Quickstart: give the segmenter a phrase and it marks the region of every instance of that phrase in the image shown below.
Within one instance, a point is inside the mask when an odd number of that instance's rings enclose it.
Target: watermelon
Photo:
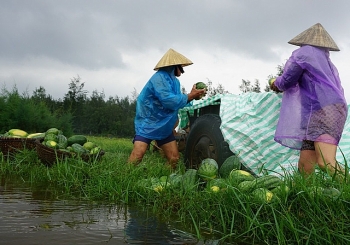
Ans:
[[[74,144],[75,143],[79,144],[83,146],[88,140],[87,139],[84,135],[74,135],[70,137],[67,140],[68,146],[70,146]]]
[[[68,146],[67,139],[63,134],[61,134],[57,136],[57,142],[58,146],[60,149],[64,149]]]
[[[230,183],[234,185],[237,185],[243,181],[250,181],[255,180],[255,177],[250,173],[246,171],[242,170],[235,170],[235,169],[231,171],[228,178]]]
[[[166,176],[161,176],[159,179],[160,182],[168,182],[168,179],[169,177],[165,175]]]
[[[45,133],[33,133],[31,134],[30,134],[26,137],[29,138],[37,139],[40,138],[44,138],[45,137]]]
[[[242,192],[243,192],[247,193],[252,191],[256,188],[256,184],[254,180],[245,180],[238,184],[238,189]]]
[[[139,180],[136,185],[136,186],[141,188],[144,189],[148,189],[152,187],[153,186],[154,186],[159,183],[159,179],[152,177],[153,178],[148,178]]]
[[[96,144],[90,141],[89,141],[83,144],[83,146],[84,148],[90,151],[97,146],[96,145]]]
[[[197,82],[196,85],[196,89],[207,89],[207,85],[205,83],[201,82]]]
[[[44,141],[44,144],[48,147],[54,149],[58,148],[58,146],[56,142],[52,140],[47,140],[49,141]]]
[[[272,192],[265,188],[257,188],[252,192],[252,196],[254,200],[258,201],[260,203],[270,203],[274,198],[274,194]]]
[[[210,189],[210,191],[215,193],[220,191],[220,187],[216,186],[212,186]]]
[[[59,135],[61,133],[59,129],[55,128],[51,128],[47,130],[46,133],[46,134],[50,134]]]
[[[58,136],[56,134],[50,133],[46,133],[44,139],[44,141],[55,141],[57,144],[58,140]]]
[[[323,189],[322,194],[323,195],[327,198],[329,198],[333,200],[337,199],[341,194],[341,192],[337,189],[333,187],[328,187]]]
[[[172,187],[176,188],[180,186],[182,181],[182,176],[181,174],[173,173],[168,176],[168,181]]]
[[[286,185],[280,185],[276,187],[272,189],[271,188],[271,192],[277,195],[288,195],[289,191],[290,193],[290,188]]]
[[[209,158],[203,159],[198,169],[197,175],[203,180],[207,181],[216,178],[218,174],[218,166],[217,162],[213,159]]]
[[[8,131],[8,134],[11,136],[17,136],[23,138],[27,137],[28,135],[29,134],[25,131],[20,129],[12,129]]]
[[[206,185],[206,186],[209,190],[211,187],[216,186],[220,188],[220,189],[227,188],[228,184],[226,180],[221,178],[216,178],[218,179],[213,179],[208,181]]]
[[[97,146],[95,147],[90,150],[90,154],[95,155],[100,153],[101,149],[101,148]],[[85,148],[84,145],[83,147]],[[70,145],[69,147],[71,147]]]
[[[272,175],[265,175],[267,176],[263,176],[256,179],[256,188],[260,188],[263,187],[268,189],[272,189],[275,188],[283,183],[283,180],[276,176]]]
[[[183,190],[187,191],[197,189],[199,183],[199,179],[197,174],[197,170],[193,169],[188,169],[182,176],[181,181],[181,185],[183,189]]]
[[[196,89],[207,89],[207,85],[205,83],[201,82],[197,82],[196,85]],[[205,95],[205,94],[201,95],[196,99],[199,100],[197,99],[202,99]]]
[[[163,182],[160,181],[160,179],[153,177],[150,178],[142,179],[138,181],[136,186],[143,190],[152,190],[158,193],[162,192],[167,186],[167,184]]]
[[[235,155],[231,155],[233,156],[228,157],[223,163],[219,169],[219,174],[221,178],[227,178],[232,170],[235,169],[240,170],[241,168],[241,162],[240,164],[238,157]]]
[[[86,154],[89,153],[82,145],[75,143],[72,145],[70,146],[72,147],[74,152],[80,155],[82,154]]]
[[[171,184],[169,182],[169,177],[167,176],[161,176],[157,182],[157,183],[153,185],[153,189],[155,189],[156,187],[160,187],[162,188],[157,188],[161,191],[165,188],[170,186]],[[157,192],[159,192],[158,190]]]

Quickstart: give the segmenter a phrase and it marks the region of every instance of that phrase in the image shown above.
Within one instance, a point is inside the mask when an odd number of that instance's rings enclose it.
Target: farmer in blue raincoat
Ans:
[[[194,84],[189,94],[182,94],[180,84],[178,79],[184,71],[182,67],[194,64],[189,59],[172,49],[169,49],[154,68],[157,72],[151,77],[142,90],[137,99],[136,114],[134,122],[135,128],[135,135],[133,141],[134,147],[129,157],[128,162],[133,164],[137,164],[141,161],[149,146],[152,140],[156,141],[158,146],[162,149],[170,167],[175,168],[180,156],[173,131],[173,129],[178,119],[178,110],[184,107],[194,99],[199,99],[200,96],[205,94],[206,89],[197,89]]]

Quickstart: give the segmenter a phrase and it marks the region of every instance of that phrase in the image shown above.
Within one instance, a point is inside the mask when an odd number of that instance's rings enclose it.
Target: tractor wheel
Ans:
[[[229,144],[225,142],[222,134],[220,129],[221,121],[220,116],[215,114],[205,114],[196,119],[193,125],[191,126],[190,131],[187,137],[186,147],[184,157],[186,168],[198,169],[200,164],[203,159],[210,158],[214,159],[220,167],[227,158],[233,154],[229,148]]]

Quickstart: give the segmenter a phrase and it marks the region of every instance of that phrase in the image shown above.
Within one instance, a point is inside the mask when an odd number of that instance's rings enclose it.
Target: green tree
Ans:
[[[87,96],[88,91],[84,90],[84,84],[79,77],[71,79],[69,85],[69,89],[63,99],[54,100],[51,96],[47,94],[45,88],[41,86],[33,91],[32,97],[27,92],[20,95],[15,85],[12,91],[3,88],[0,94],[0,133],[4,133],[12,128],[18,128],[30,132],[43,132],[52,127],[60,128],[67,137],[73,134],[92,134],[96,135],[111,134],[120,137],[132,137],[134,134],[134,121],[136,106],[136,99],[138,95],[134,88],[131,99],[127,96],[123,98],[116,96],[115,98],[111,97],[105,100],[105,94],[97,91],[93,91],[91,97]]]
[[[39,96],[40,93],[34,94],[31,98],[26,92],[20,95],[15,85],[12,91],[8,91],[5,87],[2,91],[0,98],[1,109],[0,110],[1,115],[0,120],[0,128],[1,132],[5,132],[12,128],[16,128],[24,130],[30,133],[41,132],[45,132],[48,128],[53,127],[61,128],[64,123],[69,129],[70,122],[67,118],[67,113],[65,117],[58,116],[54,113],[52,113],[46,104],[44,98],[44,92]],[[41,89],[39,90],[42,92],[45,90]]]
[[[87,122],[82,126],[82,130],[83,132],[87,132],[90,134],[101,134],[106,131],[108,130],[108,121],[106,121],[105,117],[106,113],[105,108],[106,110],[106,104],[104,100],[105,96],[104,92],[100,93],[97,90],[93,91],[91,97],[87,99],[84,105],[84,116],[85,120],[83,121]]]
[[[208,79],[207,80],[207,93],[205,97],[206,98],[211,97],[217,94],[225,94],[230,93],[227,90],[226,91],[223,85],[219,83],[217,87],[214,87],[212,81]]]
[[[253,86],[251,83],[251,81],[242,79],[242,82],[240,86],[239,85],[240,90],[244,93],[252,92],[259,93],[261,92],[260,84],[259,80],[256,79]]]
[[[84,124],[86,124],[85,120],[86,116],[84,116],[84,112],[83,108],[87,98],[87,92],[84,88],[84,82],[81,82],[81,80],[79,76],[76,78],[71,79],[71,81],[69,85],[69,91],[65,94],[63,102],[65,112],[68,112],[72,114],[73,118],[73,128],[74,132],[79,133],[83,133],[84,131]]]

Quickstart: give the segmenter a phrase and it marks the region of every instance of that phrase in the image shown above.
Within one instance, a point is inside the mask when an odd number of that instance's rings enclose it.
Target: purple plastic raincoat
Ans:
[[[187,95],[181,92],[180,83],[174,74],[175,66],[160,68],[150,79],[144,87],[137,99],[136,114],[134,122],[136,134],[143,137],[154,140],[161,140],[166,138],[171,134],[176,122],[178,118],[178,110],[186,106],[188,98]]]
[[[330,60],[328,49],[305,45],[294,51],[284,67],[284,71],[282,75],[276,79],[275,84],[283,93],[280,115],[275,134],[275,141],[290,148],[300,150],[303,140],[322,142],[338,145],[343,131],[347,115],[347,106],[337,69]]]

